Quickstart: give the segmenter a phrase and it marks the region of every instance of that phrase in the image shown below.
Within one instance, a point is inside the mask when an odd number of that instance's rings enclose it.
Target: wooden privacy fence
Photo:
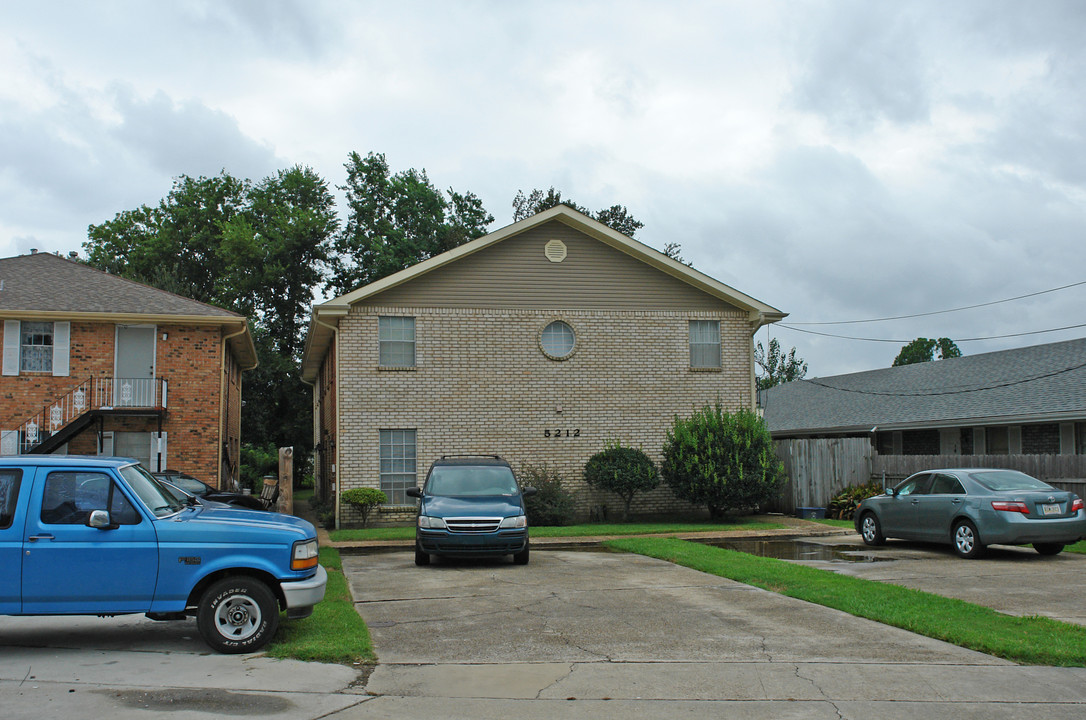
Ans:
[[[775,441],[776,453],[784,464],[788,480],[777,504],[769,509],[790,514],[800,507],[826,507],[833,495],[848,486],[862,484],[885,477],[889,485],[916,472],[938,468],[1000,468],[1015,469],[1048,482],[1056,487],[1077,493],[1081,497],[1086,497],[1086,455],[878,455],[867,438],[840,438],[836,439],[792,439]]]
[[[777,456],[782,460],[788,480],[775,511],[791,514],[799,507],[825,507],[832,496],[847,486],[867,483],[871,477],[872,458],[875,452],[867,438],[837,438],[833,439],[798,439],[780,440],[775,443]]]

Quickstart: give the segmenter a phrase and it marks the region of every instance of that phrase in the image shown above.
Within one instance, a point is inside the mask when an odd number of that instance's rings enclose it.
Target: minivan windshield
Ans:
[[[452,465],[433,466],[424,491],[429,495],[452,496],[512,496],[517,494],[519,490],[516,480],[510,468],[506,466]]]
[[[183,507],[179,501],[153,478],[145,469],[138,465],[130,465],[120,468],[120,473],[143,502],[156,517],[163,517],[180,511]]]
[[[1055,490],[1049,484],[1020,472],[1009,470],[1001,470],[997,471],[971,473],[970,477],[988,489],[994,491],[1006,491],[1027,490],[1048,491]]]

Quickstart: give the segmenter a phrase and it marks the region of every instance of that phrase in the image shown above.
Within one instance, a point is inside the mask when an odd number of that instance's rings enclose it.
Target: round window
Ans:
[[[575,344],[575,335],[570,325],[562,321],[554,321],[547,325],[543,330],[541,337],[541,346],[544,353],[553,359],[565,359],[572,354]]]

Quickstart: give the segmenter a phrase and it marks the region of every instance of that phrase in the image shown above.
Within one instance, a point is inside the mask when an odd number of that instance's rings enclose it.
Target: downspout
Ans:
[[[334,438],[335,444],[334,468],[335,486],[335,528],[340,529],[341,502],[340,504],[341,484],[339,474],[342,467],[340,460],[341,444],[339,437],[342,426],[340,413],[342,407],[340,399],[341,384],[340,345],[338,337],[338,325],[332,325],[321,320],[318,314],[314,313],[313,318],[315,323],[331,330],[333,334],[335,374],[335,406],[336,414],[334,418],[336,429]],[[315,436],[314,444],[318,443],[320,438]]]
[[[219,435],[217,443],[217,460],[216,471],[221,474],[223,464],[223,448],[222,435],[228,424],[228,417],[229,409],[228,402],[224,403],[227,391],[226,365],[225,361],[229,340],[248,331],[247,322],[242,324],[241,329],[236,332],[223,336],[222,343],[222,352],[220,358],[220,391],[219,395],[220,409],[220,416]],[[231,476],[231,489],[236,490],[237,488]],[[223,489],[221,476],[219,482],[219,488]],[[239,445],[240,443],[240,427],[239,429]],[[239,376],[241,371],[239,363]]]

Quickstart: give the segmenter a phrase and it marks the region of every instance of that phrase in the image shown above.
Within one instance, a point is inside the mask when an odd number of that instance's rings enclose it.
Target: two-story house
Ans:
[[[430,462],[444,454],[498,453],[514,464],[546,465],[561,474],[575,493],[581,516],[614,499],[591,491],[581,480],[585,462],[612,441],[641,448],[657,461],[673,417],[719,401],[728,410],[754,407],[753,332],[785,314],[565,206],[557,206],[314,307],[302,368],[303,378],[314,386],[317,492],[335,500],[343,524],[357,519],[338,503],[339,492],[352,487],[379,487],[390,499],[380,518],[408,517],[405,490],[420,483]],[[663,487],[637,500],[633,511],[645,514],[687,510]]]
[[[218,488],[236,485],[240,447],[242,371],[256,367],[256,351],[244,316],[96,270],[73,259],[33,252],[29,255],[0,259],[0,317],[3,321],[3,353],[0,380],[0,455],[41,452],[133,456],[153,471],[169,468],[187,472]]]

